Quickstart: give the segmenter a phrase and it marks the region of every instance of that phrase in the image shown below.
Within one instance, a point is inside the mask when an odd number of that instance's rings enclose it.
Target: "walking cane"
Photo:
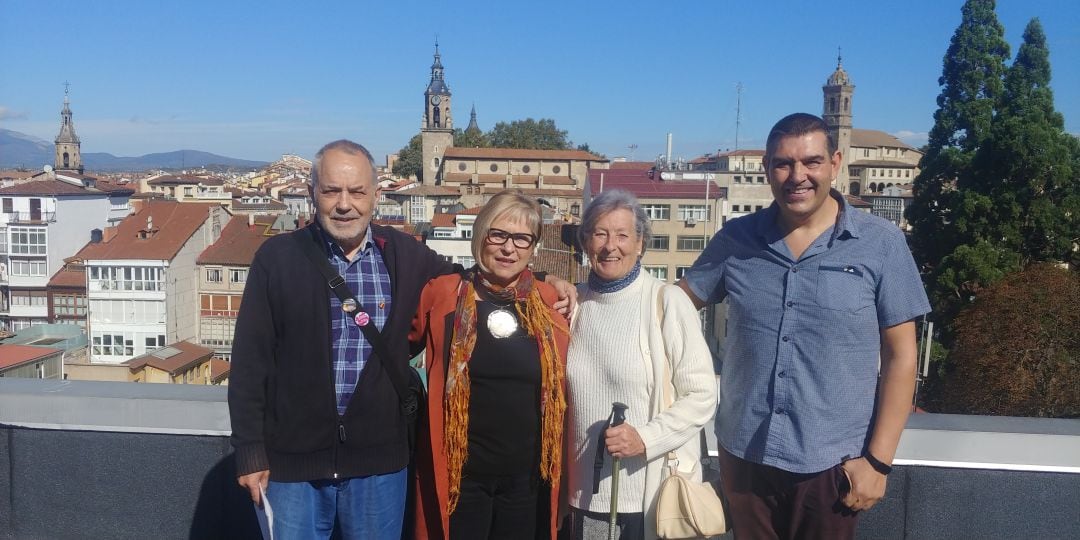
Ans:
[[[611,497],[608,538],[610,540],[616,540],[616,527],[619,475],[621,463],[620,458],[613,456],[612,467]],[[629,406],[619,402],[613,402],[611,420],[608,427],[614,427],[623,424],[625,420],[625,412]]]

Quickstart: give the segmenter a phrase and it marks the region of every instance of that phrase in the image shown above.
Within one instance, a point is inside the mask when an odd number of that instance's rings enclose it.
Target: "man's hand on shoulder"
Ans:
[[[577,290],[570,282],[555,276],[548,274],[544,282],[555,288],[560,298],[553,304],[553,308],[569,320],[577,304]]]
[[[847,477],[850,489],[841,502],[853,511],[861,511],[870,509],[884,496],[887,480],[887,476],[875,470],[865,458],[849,459],[842,464],[842,471]]]
[[[269,474],[269,470],[263,470],[238,477],[238,484],[243,487],[248,491],[253,503],[261,508],[263,506],[261,494],[266,488],[268,484]]]

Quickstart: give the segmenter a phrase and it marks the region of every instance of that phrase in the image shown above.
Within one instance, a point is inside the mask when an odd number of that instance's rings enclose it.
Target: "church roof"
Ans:
[[[455,158],[495,159],[534,160],[556,160],[565,161],[569,160],[584,161],[607,161],[607,160],[588,152],[580,150],[542,150],[499,148],[480,148],[450,147],[445,150],[444,159]]]
[[[916,150],[915,148],[900,140],[894,136],[882,131],[865,129],[852,129],[851,134],[851,146],[856,147],[889,147]]]
[[[836,69],[828,79],[826,86],[847,86],[852,84],[849,76],[842,67],[841,57],[838,54]]]

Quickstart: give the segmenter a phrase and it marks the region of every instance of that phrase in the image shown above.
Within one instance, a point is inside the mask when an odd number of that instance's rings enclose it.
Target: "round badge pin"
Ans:
[[[356,310],[358,303],[353,299],[350,298],[343,301],[341,305],[341,309],[346,313],[350,313]]]
[[[371,319],[369,315],[364,312],[360,312],[355,315],[354,320],[357,325],[362,327],[368,325]]]

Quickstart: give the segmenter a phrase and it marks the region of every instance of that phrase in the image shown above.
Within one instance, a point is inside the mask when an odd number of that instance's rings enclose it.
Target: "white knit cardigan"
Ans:
[[[642,287],[640,314],[650,324],[641,326],[649,329],[640,333],[639,344],[648,382],[651,409],[649,423],[636,429],[646,448],[645,482],[642,506],[645,510],[646,540],[656,539],[656,500],[660,485],[667,474],[665,468],[666,454],[674,450],[678,458],[680,471],[691,473],[695,480],[701,480],[699,432],[708,424],[715,414],[717,399],[717,387],[711,354],[702,334],[700,319],[690,300],[678,286],[668,286],[645,272],[641,272]],[[674,402],[668,408],[663,384],[669,384]],[[589,292],[586,284],[581,284],[578,293],[579,298],[584,298]]]

